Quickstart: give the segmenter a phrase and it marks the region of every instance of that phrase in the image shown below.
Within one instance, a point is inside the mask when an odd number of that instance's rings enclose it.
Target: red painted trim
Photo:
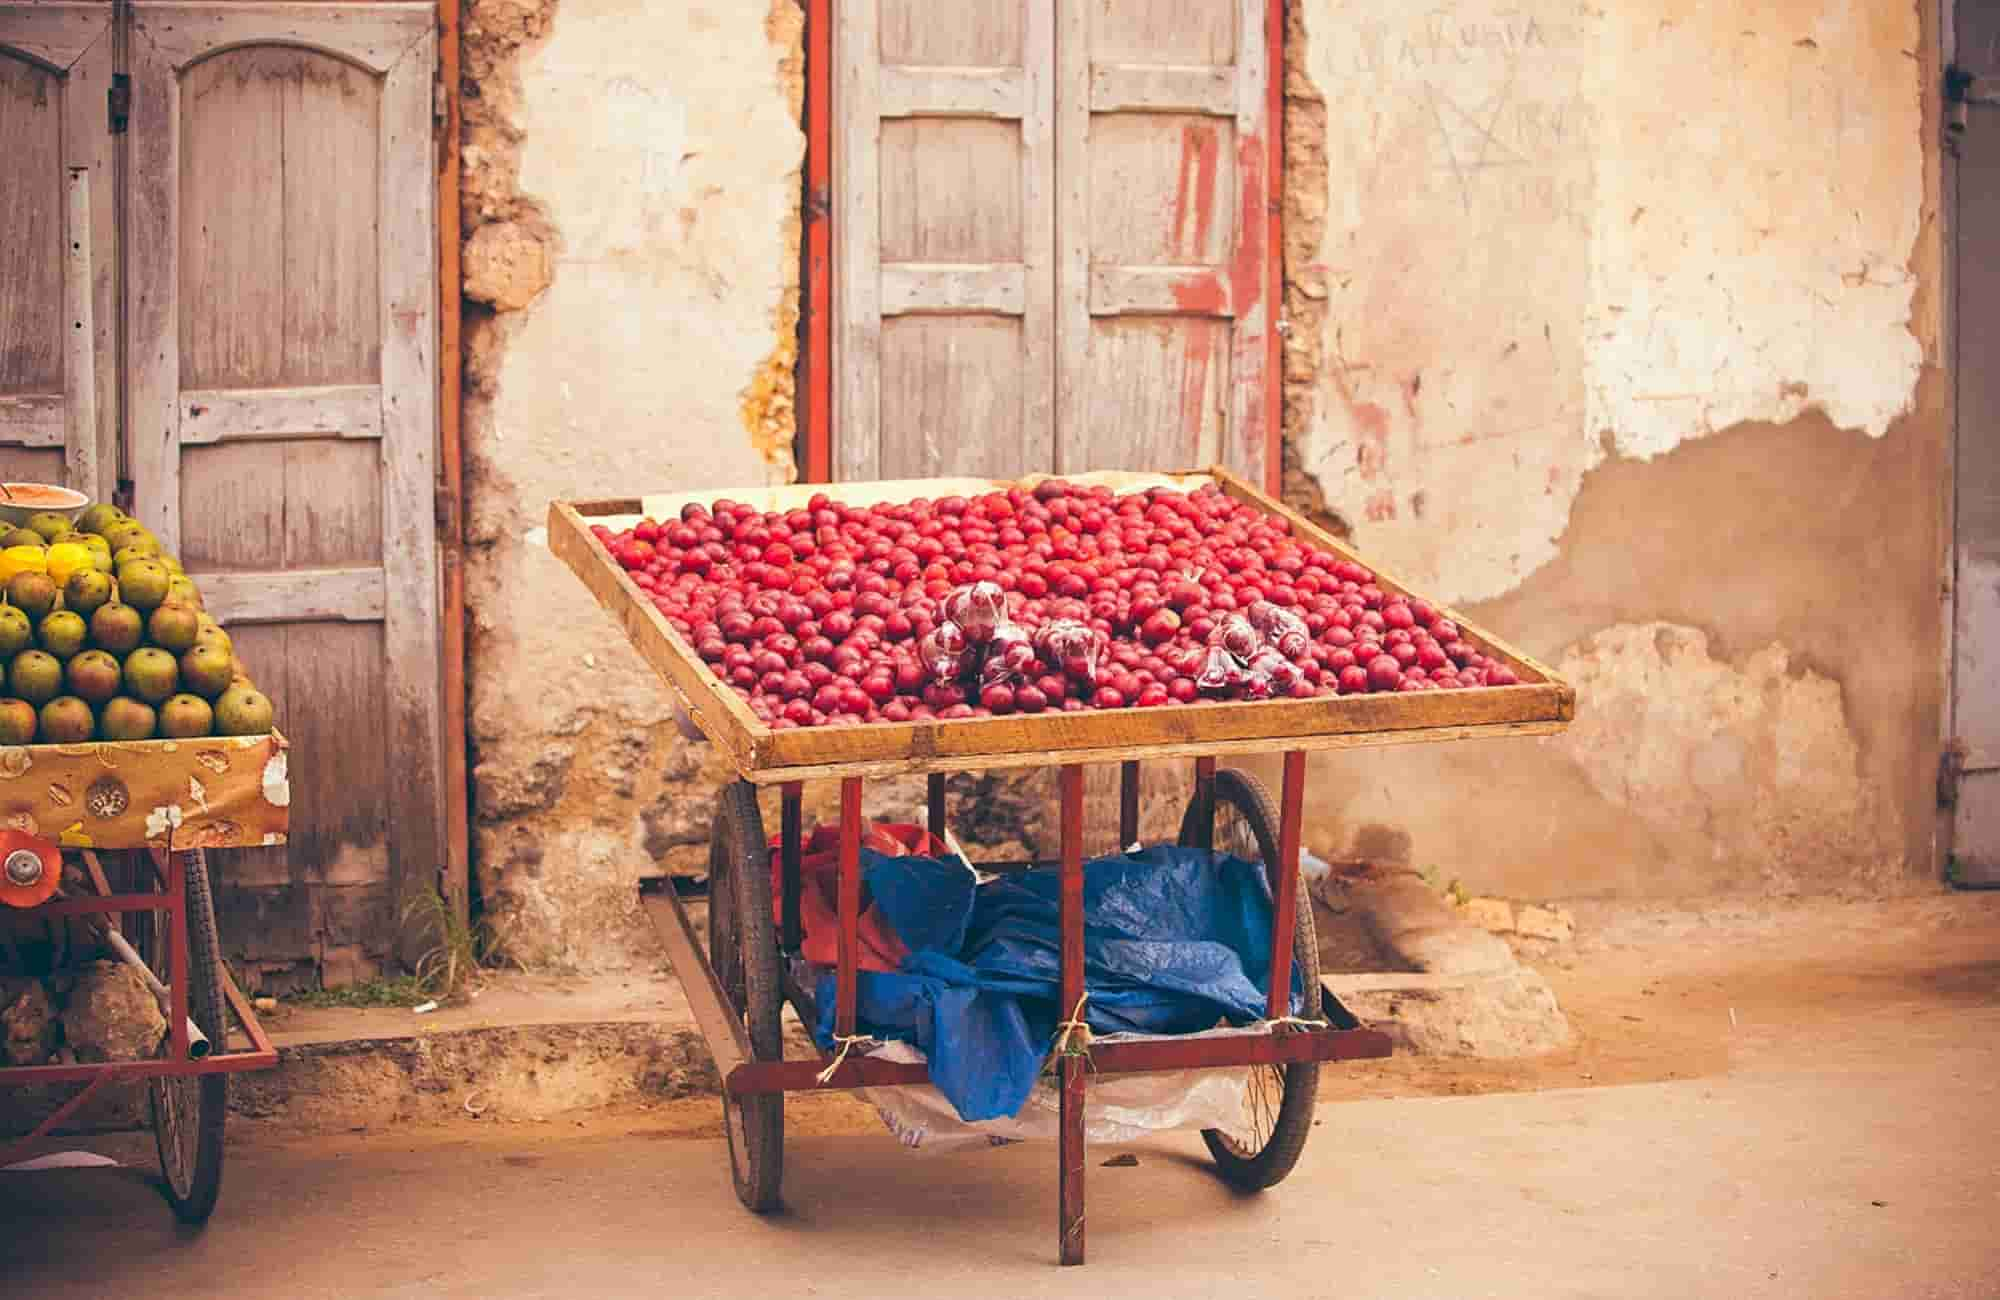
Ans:
[[[170,910],[173,904],[171,895],[161,894],[124,894],[83,896],[71,899],[58,899],[14,914],[34,919],[48,919],[110,913]]]
[[[1289,750],[1284,759],[1279,836],[1279,861],[1268,866],[1274,900],[1271,954],[1266,1014],[1274,1020],[1290,1014],[1289,991],[1291,980],[1302,827],[1306,752]]]
[[[1266,426],[1265,490],[1272,496],[1282,498],[1282,485],[1284,340],[1278,327],[1283,317],[1283,246],[1282,209],[1284,190],[1284,97],[1286,0],[1267,0],[1267,109],[1268,183],[1267,284],[1265,298],[1267,321]]]
[[[250,1072],[272,1068],[278,1063],[275,1050],[211,1055],[201,1060],[180,1060],[160,1059],[83,1064],[0,1068],[0,1085],[23,1087],[66,1082],[86,1082],[99,1077],[129,1079],[202,1076],[210,1074]]]
[[[860,891],[859,849],[862,831],[861,810],[863,781],[859,778],[845,778],[841,787],[841,820],[838,853],[838,952],[836,1018],[836,1034],[850,1037],[855,1031],[858,972],[858,930]]]
[[[831,482],[833,349],[832,345],[833,285],[831,254],[832,198],[832,0],[809,0],[806,33],[805,97],[807,125],[806,191],[804,217],[806,245],[805,344],[805,482]]]

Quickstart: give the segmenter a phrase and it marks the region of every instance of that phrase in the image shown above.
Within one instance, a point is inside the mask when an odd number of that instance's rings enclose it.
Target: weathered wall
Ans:
[[[1772,0],[1730,7],[1661,0],[1600,8],[1535,0],[1396,10],[1358,0],[1307,0],[1294,14],[1289,152],[1323,166],[1327,187],[1290,195],[1288,421],[1288,490],[1323,502],[1368,554],[1555,666],[1579,687],[1579,720],[1564,738],[1347,755],[1315,765],[1325,809],[1308,830],[1323,853],[1394,844],[1479,891],[1535,895],[1894,889],[1932,880],[1933,789],[1940,703],[1940,529],[1946,413],[1938,376],[1936,170],[1925,94],[1933,40],[1909,0]]]
[[[783,480],[789,473],[798,295],[803,15],[795,0],[701,0],[665,6],[637,0],[475,0],[467,17],[466,184],[468,330],[467,417],[471,714],[478,888],[488,915],[515,957],[540,965],[600,967],[656,958],[636,932],[633,880],[662,861],[691,868],[706,854],[707,794],[720,778],[705,750],[678,740],[653,677],[535,536],[551,500]]]
[[[1771,0],[1735,7],[1652,0],[1611,8],[1527,0],[1399,9],[1365,0],[1295,0],[1286,79],[1286,490],[1406,578],[1441,594],[1571,676],[1582,693],[1578,724],[1562,739],[1371,752],[1316,762],[1312,846],[1328,855],[1397,851],[1483,891],[1521,896],[1893,889],[1932,879],[1930,801],[1938,716],[1938,562],[1945,386],[1938,378],[1936,182],[1924,92],[1934,44],[1913,4],[1860,0]],[[761,481],[791,474],[800,187],[801,16],[798,1],[475,0],[467,19],[466,200],[475,844],[482,902],[524,960],[593,967],[654,960],[630,904],[636,874],[700,862],[718,767],[675,736],[649,675],[532,535],[550,498]],[[1047,838],[1042,809],[990,781],[959,829],[990,841]],[[908,785],[870,806],[878,814],[913,808]]]

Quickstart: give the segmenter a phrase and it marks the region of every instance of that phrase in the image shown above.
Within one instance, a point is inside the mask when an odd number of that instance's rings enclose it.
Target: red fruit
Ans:
[[[1038,678],[1034,684],[1037,690],[1051,702],[1060,702],[1068,696],[1068,683],[1062,675],[1049,674]]]
[[[1341,694],[1365,693],[1370,687],[1370,674],[1368,668],[1351,664],[1339,670],[1338,685]]]
[[[843,712],[853,715],[864,715],[871,709],[872,703],[868,693],[856,684],[840,688],[840,705]]]
[[[1013,689],[1013,705],[1020,713],[1033,714],[1043,712],[1049,706],[1049,696],[1036,686],[1024,684]],[[988,703],[989,708],[994,707]],[[996,708],[995,712],[1001,711]]]
[[[1144,685],[1136,673],[1129,671],[1121,671],[1111,676],[1108,683],[1109,688],[1126,700],[1134,699],[1140,692]],[[1100,704],[1099,707],[1107,707]]]
[[[782,717],[797,725],[807,725],[811,723],[814,711],[810,702],[801,698],[794,698],[787,702],[782,712]]]
[[[1145,686],[1138,694],[1135,702],[1138,707],[1147,708],[1165,706],[1171,699],[1168,687],[1156,683]]]
[[[1139,630],[1140,637],[1149,645],[1157,646],[1171,640],[1181,629],[1181,618],[1173,609],[1159,608],[1144,618]]]
[[[1406,602],[1396,601],[1385,606],[1381,615],[1384,622],[1388,627],[1408,629],[1415,626],[1418,620],[1410,606]]]
[[[862,689],[870,700],[879,705],[885,704],[896,697],[898,685],[894,679],[884,673],[874,673],[862,681]]]
[[[1400,641],[1388,647],[1388,654],[1395,659],[1399,665],[1408,666],[1416,663],[1420,655],[1418,648],[1410,641]]]
[[[973,708],[962,701],[938,710],[937,717],[941,720],[956,720],[974,717]]]
[[[1092,706],[1077,697],[1072,696],[1064,699],[1061,703],[1061,709],[1065,712],[1078,712],[1088,710]]]
[[[881,708],[881,716],[884,721],[895,723],[907,722],[912,720],[912,711],[906,703],[898,699],[893,699]]]
[[[831,682],[835,676],[832,671],[825,663],[811,662],[803,666],[802,674],[807,680],[810,686],[815,690]]]
[[[1375,656],[1367,665],[1367,682],[1369,689],[1379,691],[1392,690],[1398,687],[1403,679],[1403,674],[1399,662],[1390,655],[1383,654]]]
[[[1446,667],[1450,662],[1445,650],[1434,642],[1426,642],[1417,648],[1417,663],[1425,669],[1432,671]]]
[[[913,661],[903,660],[898,663],[895,670],[895,683],[899,690],[913,693],[919,691],[929,679],[921,665]]]
[[[1170,697],[1178,703],[1190,703],[1199,697],[1199,689],[1194,679],[1188,676],[1177,676],[1169,681],[1166,688]]]
[[[1125,706],[1125,697],[1116,687],[1106,686],[1098,689],[1091,698],[1090,706],[1099,709],[1115,709]]]
[[[1005,683],[990,683],[983,688],[980,695],[981,706],[997,715],[1013,712],[1016,701],[1016,694],[1013,687]]]
[[[755,620],[747,613],[740,611],[733,611],[722,616],[718,621],[718,626],[723,637],[732,642],[742,642],[750,639]]]
[[[1503,665],[1496,665],[1486,670],[1485,682],[1489,686],[1510,686],[1519,684],[1518,675],[1510,668]]]

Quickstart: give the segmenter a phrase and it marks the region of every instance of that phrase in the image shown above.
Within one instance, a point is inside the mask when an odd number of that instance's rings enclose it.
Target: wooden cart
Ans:
[[[0,875],[16,889],[50,896],[25,907],[0,900],[0,940],[11,950],[24,929],[64,936],[79,919],[92,928],[78,939],[143,967],[162,1004],[167,1031],[157,1055],[142,1059],[0,1067],[0,1088],[82,1085],[24,1138],[0,1145],[0,1167],[21,1158],[112,1080],[145,1080],[167,1200],[184,1223],[204,1223],[216,1206],[223,1164],[228,1074],[274,1067],[277,1052],[222,960],[213,902],[208,850],[283,844],[288,824],[289,788],[286,740],[275,733],[252,737],[0,748]],[[248,1045],[231,1045],[231,1013]]]
[[[1084,1260],[1084,1098],[1090,1074],[1251,1066],[1258,1131],[1248,1144],[1214,1131],[1203,1134],[1223,1176],[1246,1190],[1271,1186],[1291,1171],[1309,1131],[1320,1062],[1388,1056],[1387,1036],[1359,1024],[1320,988],[1311,904],[1298,882],[1306,755],[1313,750],[1559,731],[1573,715],[1574,693],[1547,669],[1453,614],[1464,637],[1517,673],[1516,686],[821,728],[771,729],[713,673],[589,530],[675,517],[684,504],[726,497],[768,510],[797,508],[823,489],[855,505],[999,490],[1018,485],[979,480],[914,480],[680,494],[551,506],[550,545],[616,618],[701,731],[727,754],[742,779],[722,790],[711,843],[707,953],[672,889],[643,894],[719,1068],[736,1193],[753,1212],[776,1208],[782,1174],[783,1092],[925,1084],[927,1068],[847,1053],[828,1059],[785,1060],[780,1015],[787,1000],[812,1025],[818,1008],[788,959],[798,952],[802,785],[807,779],[841,781],[835,1027],[843,1041],[855,1037],[863,783],[869,777],[927,773],[929,828],[942,836],[946,817],[944,775],[956,771],[1035,767],[1057,768],[1060,810],[1060,999],[1073,1020],[1085,998],[1083,910],[1084,767],[1115,762],[1121,770],[1120,844],[1137,839],[1140,764],[1147,760],[1192,759],[1196,783],[1181,826],[1181,844],[1217,848],[1266,866],[1280,924],[1273,926],[1266,1033],[1092,1044],[1086,1052],[1060,1051],[1059,1244],[1063,1264]],[[1319,546],[1359,560],[1341,541],[1225,470],[1171,475],[1085,474],[1069,480],[1133,490],[1164,483],[1190,490],[1206,482],[1275,516]],[[772,783],[781,787],[782,898],[774,920],[767,844],[755,793]],[[1218,756],[1284,752],[1282,798],[1276,811],[1262,785],[1246,773],[1217,767]],[[1288,997],[1295,961],[1305,974],[1306,1014],[1293,1017]],[[1377,584],[1391,594],[1409,591],[1377,568]]]

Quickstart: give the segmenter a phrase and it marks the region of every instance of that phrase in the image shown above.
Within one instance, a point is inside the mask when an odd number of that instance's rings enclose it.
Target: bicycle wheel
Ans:
[[[771,899],[770,853],[753,787],[740,779],[721,790],[709,848],[709,958],[730,1006],[745,1024],[756,1060],[782,1060],[782,989]],[[733,1097],[724,1088],[722,1100],[735,1191],[745,1207],[761,1215],[779,1207],[782,1178],[783,1094]]]
[[[168,1199],[180,1221],[193,1224],[205,1223],[215,1208],[222,1176],[227,1098],[226,1075],[216,1074],[156,1078],[149,1081],[150,1110]],[[184,894],[188,940],[187,965],[189,1015],[218,1051],[227,1050],[219,939],[205,854],[197,850],[181,854],[185,879]],[[170,983],[171,924],[166,913],[153,913],[144,956],[161,982]]]

